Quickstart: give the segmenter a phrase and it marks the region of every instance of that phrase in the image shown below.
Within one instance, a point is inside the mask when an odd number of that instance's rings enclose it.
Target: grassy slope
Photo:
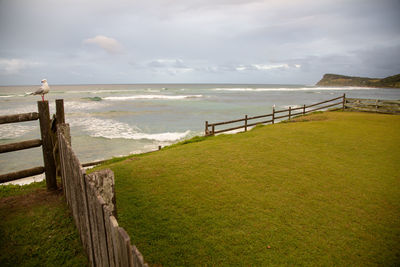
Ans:
[[[0,186],[0,266],[87,266],[87,260],[80,242],[78,234],[66,205],[62,198],[61,192],[47,192],[44,182],[40,183],[36,183],[26,186]]]
[[[166,149],[159,152],[147,154],[109,165],[116,174],[117,205],[120,223],[128,232],[148,263],[166,266],[191,265],[242,265],[251,266],[272,264],[277,265],[394,265],[400,261],[400,116],[359,113],[330,112],[312,115],[309,122],[285,123],[260,127],[246,133],[208,138],[204,141]]]

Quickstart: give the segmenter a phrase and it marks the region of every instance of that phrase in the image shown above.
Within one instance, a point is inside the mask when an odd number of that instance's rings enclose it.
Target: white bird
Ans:
[[[49,85],[48,84],[46,79],[43,79],[41,82],[41,87],[34,92],[28,94],[31,95],[41,95],[42,97],[42,101],[44,101],[44,95],[48,93],[50,89]]]

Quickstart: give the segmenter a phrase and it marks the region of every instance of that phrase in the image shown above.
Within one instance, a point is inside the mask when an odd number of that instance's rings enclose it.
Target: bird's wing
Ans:
[[[42,94],[44,90],[43,88],[40,88],[38,89],[34,92],[31,94],[34,95]]]

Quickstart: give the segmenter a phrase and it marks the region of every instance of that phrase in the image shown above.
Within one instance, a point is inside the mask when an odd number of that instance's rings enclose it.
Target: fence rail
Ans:
[[[304,115],[311,112],[336,106],[341,105],[341,109],[345,109],[346,97],[344,93],[343,96],[338,97],[328,100],[317,103],[312,104],[294,108],[290,107],[288,109],[280,110],[275,110],[274,106],[271,114],[261,115],[250,117],[246,114],[244,118],[222,122],[213,123],[205,122],[205,136],[209,136],[221,133],[240,129],[244,128],[244,131],[247,131],[248,127],[255,126],[261,124],[271,123],[274,124],[276,120],[287,118],[290,120],[293,116]],[[242,125],[236,126],[224,129],[216,130],[216,126],[224,125],[229,124],[243,122],[245,123]],[[271,119],[249,123],[250,120],[254,120],[263,118],[267,118],[268,117]],[[321,106],[321,105],[332,102],[340,100],[340,102],[333,103],[328,105]],[[280,114],[282,113],[287,113],[287,114],[276,116],[276,114]],[[300,110],[302,111],[294,113],[292,112]],[[316,108],[309,109],[314,106]]]
[[[57,189],[56,173],[54,157],[53,156],[53,145],[50,134],[50,122],[49,105],[48,101],[37,101],[38,108],[38,112],[7,115],[0,116],[0,124],[15,123],[30,121],[39,120],[41,139],[28,140],[19,142],[0,145],[0,153],[5,153],[33,148],[42,146],[42,150],[44,166],[41,166],[23,170],[8,173],[0,175],[0,183],[7,182],[44,173],[45,173],[47,189],[52,190]]]

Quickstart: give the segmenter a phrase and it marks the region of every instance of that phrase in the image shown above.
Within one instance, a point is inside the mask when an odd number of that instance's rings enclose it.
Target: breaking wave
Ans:
[[[201,98],[204,96],[202,95],[136,95],[132,96],[128,96],[108,97],[104,97],[103,100],[118,101],[131,100],[150,99],[172,100],[188,99],[195,98]]]
[[[81,127],[83,131],[87,132],[91,137],[101,137],[109,139],[119,139],[117,138],[126,139],[139,140],[144,139],[153,140],[163,142],[172,142],[180,140],[186,137],[190,134],[190,131],[188,130],[184,132],[175,132],[153,133],[144,133],[142,130],[135,126],[132,126],[126,123],[120,122],[110,119],[101,119],[93,117],[87,116],[89,117],[72,117],[68,119],[72,127]]]

